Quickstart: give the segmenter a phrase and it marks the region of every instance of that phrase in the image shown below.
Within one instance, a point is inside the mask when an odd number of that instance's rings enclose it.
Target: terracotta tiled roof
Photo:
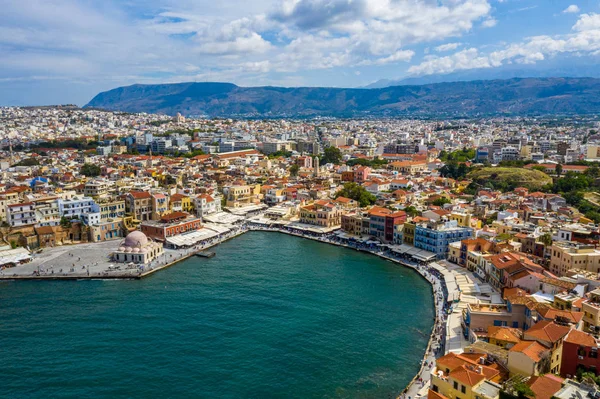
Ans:
[[[533,338],[549,342],[554,344],[564,337],[570,331],[570,327],[562,326],[557,324],[552,321],[542,320],[537,323],[525,332],[525,337],[529,339]]]
[[[479,373],[475,371],[468,368],[468,366],[462,365],[462,366],[450,372],[449,376],[454,379],[469,387],[473,387],[486,378],[485,375]]]
[[[517,344],[521,341],[521,330],[508,327],[489,326],[488,329],[488,338],[491,338]]]
[[[135,199],[147,199],[151,198],[151,194],[149,192],[141,191],[131,191],[129,194]]]
[[[447,397],[441,394],[430,389],[428,391],[428,395],[427,399],[448,399]]]
[[[542,376],[534,376],[530,378],[527,382],[527,384],[535,394],[535,399],[550,399],[557,392],[562,388],[563,379],[555,375],[550,374],[546,374]]]
[[[579,345],[590,347],[596,347],[598,346],[595,339],[592,335],[573,329],[572,329],[565,338],[565,342],[567,342]]]
[[[535,362],[539,362],[543,356],[548,350],[543,346],[536,341],[522,341],[522,342],[512,347],[508,352],[514,352],[523,353]]]

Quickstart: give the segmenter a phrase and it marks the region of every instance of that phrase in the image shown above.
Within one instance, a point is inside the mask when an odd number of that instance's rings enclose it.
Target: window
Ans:
[[[458,390],[458,383],[455,381],[454,380],[453,385],[454,389],[457,390]]]
[[[462,393],[466,393],[466,388],[463,384],[461,387],[461,391]]]

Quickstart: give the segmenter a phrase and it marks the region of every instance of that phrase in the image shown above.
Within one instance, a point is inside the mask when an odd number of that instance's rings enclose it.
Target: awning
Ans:
[[[0,266],[8,264],[17,264],[23,261],[32,259],[30,253],[27,249],[23,248],[17,248],[1,251],[0,252]]]
[[[167,238],[166,242],[176,247],[187,246],[191,246],[205,240],[217,237],[221,233],[208,228],[204,228],[199,230],[193,231],[185,234],[181,234],[171,237]],[[226,231],[230,231],[227,228]]]

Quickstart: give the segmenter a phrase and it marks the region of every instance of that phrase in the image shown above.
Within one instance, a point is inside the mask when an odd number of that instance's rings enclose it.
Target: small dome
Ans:
[[[136,248],[138,247],[134,248],[133,249],[134,254],[135,253],[139,253],[140,252],[140,248]]]
[[[125,239],[123,245],[129,247],[143,247],[148,244],[148,239],[146,235],[140,231],[134,231],[130,233],[129,233]]]
[[[123,246],[121,246],[121,248],[120,246],[118,250],[122,252],[123,251],[125,251],[125,247]]]
[[[128,253],[132,252],[132,248],[130,247],[126,247],[125,250],[126,253]]]

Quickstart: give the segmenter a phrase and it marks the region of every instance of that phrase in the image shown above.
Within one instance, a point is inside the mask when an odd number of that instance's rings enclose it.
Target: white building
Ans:
[[[196,211],[196,215],[201,218],[208,215],[220,212],[222,211],[221,206],[221,201],[220,197],[213,198],[213,197],[207,194],[201,194],[194,199],[195,207]]]
[[[65,217],[70,219],[81,218],[82,215],[94,212],[99,212],[99,208],[95,201],[92,198],[84,196],[75,196],[70,199],[58,199],[58,205],[60,214]]]
[[[17,204],[7,205],[6,209],[6,213],[7,221],[10,225],[14,227],[18,227],[37,224],[35,209],[35,204],[31,202],[28,203],[21,203]]]

